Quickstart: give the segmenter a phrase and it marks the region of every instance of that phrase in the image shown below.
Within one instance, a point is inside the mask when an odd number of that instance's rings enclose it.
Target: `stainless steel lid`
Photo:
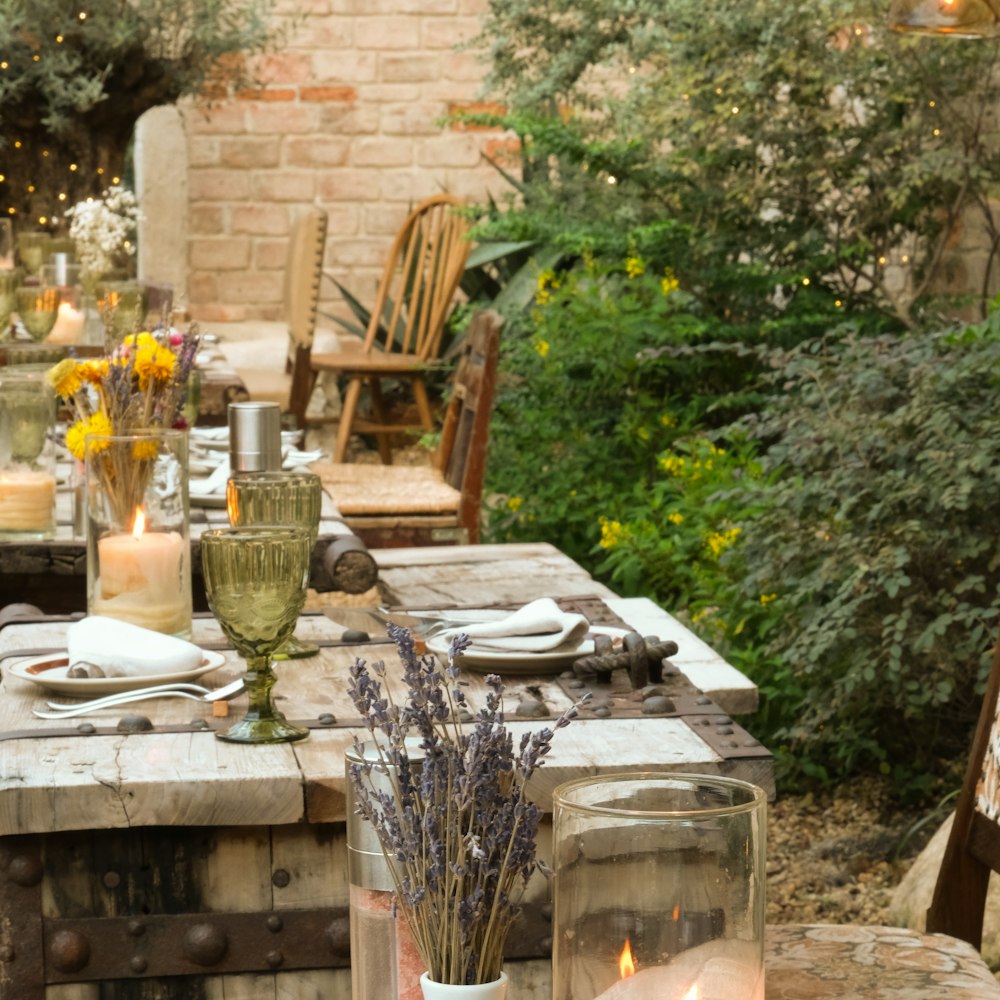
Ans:
[[[363,760],[373,761],[378,759],[377,751],[371,743],[363,743],[362,747],[363,757],[352,747],[345,751],[347,780],[346,810],[347,822],[348,877],[350,884],[367,889],[387,891],[395,888],[389,864],[382,853],[377,834],[371,824],[357,812],[356,791],[350,772],[351,766]],[[387,773],[374,770],[364,780],[370,789],[377,791],[391,791],[392,783]],[[412,770],[418,771],[422,763],[422,753],[419,739],[407,737],[406,746]]]
[[[281,448],[281,412],[278,403],[262,402],[237,402],[228,405],[228,418],[230,445],[230,468],[232,472],[273,471],[280,470],[282,465]]]

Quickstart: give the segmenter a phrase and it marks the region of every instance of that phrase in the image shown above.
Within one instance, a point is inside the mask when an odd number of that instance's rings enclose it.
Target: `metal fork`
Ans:
[[[52,702],[46,702],[51,711],[32,710],[38,718],[53,719],[70,718],[101,709],[160,697],[179,697],[208,703],[233,697],[244,691],[244,680],[241,676],[235,681],[216,689],[208,689],[195,684],[183,683],[156,686],[114,694],[86,702],[71,704]]]

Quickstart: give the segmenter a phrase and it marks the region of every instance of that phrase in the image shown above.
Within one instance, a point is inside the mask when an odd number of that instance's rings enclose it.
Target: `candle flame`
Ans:
[[[635,974],[635,966],[629,939],[627,939],[618,961],[621,979],[625,979]]]
[[[144,533],[145,527],[145,515],[141,506],[136,508],[132,534],[136,540],[140,539]]]

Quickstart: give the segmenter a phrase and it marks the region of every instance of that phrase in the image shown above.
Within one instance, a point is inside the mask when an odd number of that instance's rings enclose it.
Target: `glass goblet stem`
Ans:
[[[220,739],[232,742],[247,742],[270,743],[285,742],[303,739],[309,735],[308,729],[291,724],[273,704],[272,690],[277,680],[269,656],[247,656],[244,678],[249,700],[249,706],[243,719],[225,731],[217,734]]]

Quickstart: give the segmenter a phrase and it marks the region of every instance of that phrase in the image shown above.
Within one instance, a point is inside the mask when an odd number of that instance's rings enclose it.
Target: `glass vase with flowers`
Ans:
[[[192,331],[182,334],[164,330],[130,335],[112,355],[94,360],[65,359],[47,373],[55,393],[71,404],[76,418],[66,431],[66,447],[85,473],[88,591],[88,611],[186,638],[191,633],[191,579],[186,424],[181,414],[199,338]]]
[[[537,870],[548,875],[548,869],[536,855],[536,836],[542,812],[526,793],[526,785],[549,752],[554,731],[568,725],[578,710],[573,705],[550,727],[521,735],[517,748],[504,720],[504,685],[498,675],[487,675],[484,702],[474,715],[460,680],[459,664],[470,638],[460,634],[451,641],[447,666],[441,667],[433,656],[417,654],[410,632],[392,624],[387,627],[401,658],[406,698],[396,703],[384,663],[354,662],[348,691],[372,739],[356,744],[347,768],[358,813],[372,825],[393,884],[395,911],[402,916],[425,972],[418,978],[425,1000],[440,997],[503,1000],[508,979],[502,968],[505,943],[529,880]],[[397,995],[412,995],[413,984],[398,981]]]

